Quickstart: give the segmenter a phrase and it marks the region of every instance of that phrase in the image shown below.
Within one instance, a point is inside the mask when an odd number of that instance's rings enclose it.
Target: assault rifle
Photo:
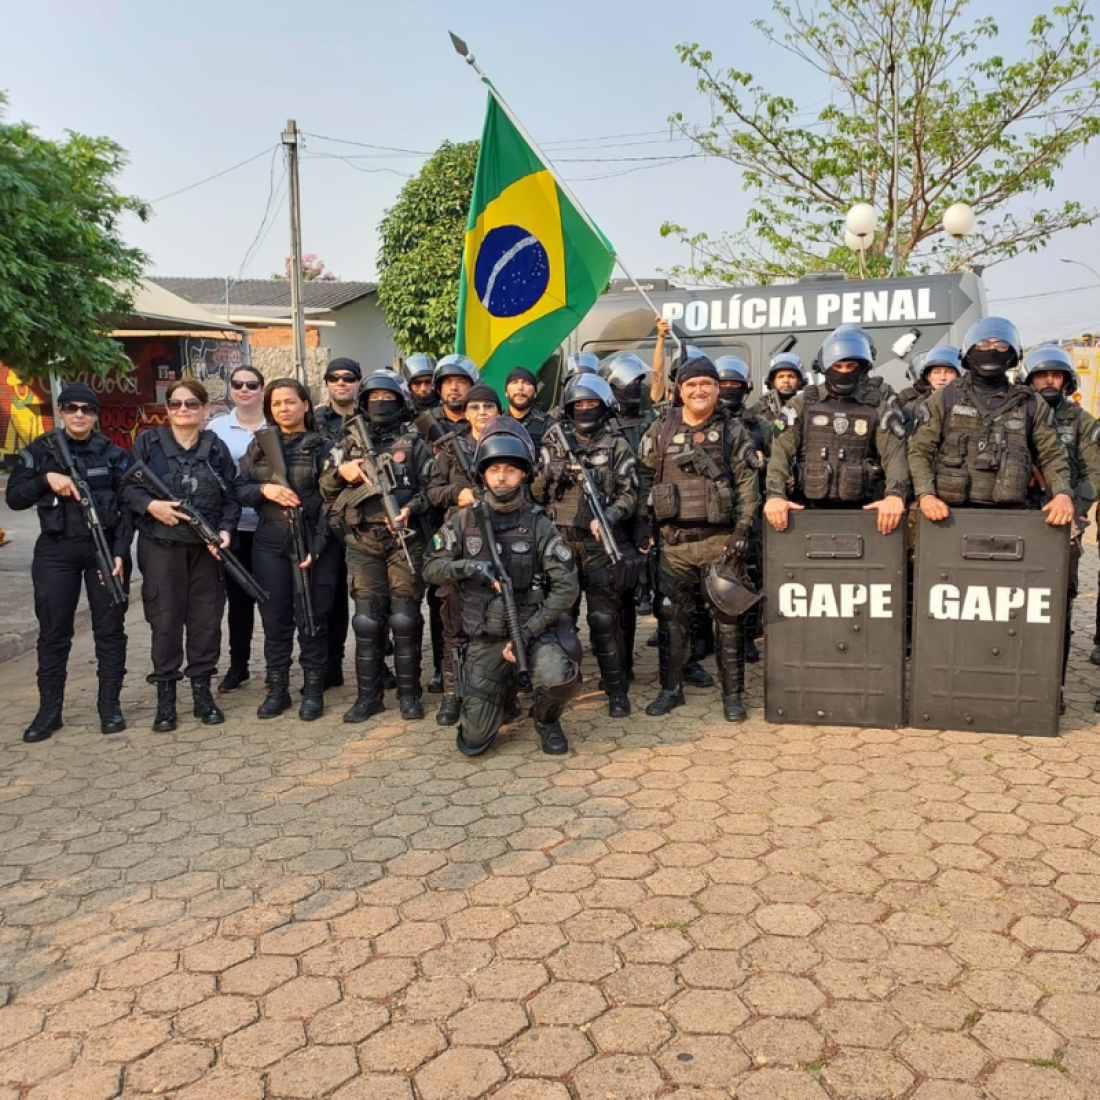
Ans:
[[[593,517],[597,521],[600,543],[614,566],[623,561],[623,554],[617,544],[612,526],[608,520],[601,499],[601,494],[593,476],[591,469],[582,462],[568,436],[565,428],[561,422],[556,422],[545,432],[544,441],[548,441],[559,451],[559,457],[568,461],[575,472],[579,474],[581,487]]]
[[[145,464],[137,461],[127,472],[123,480],[139,486],[158,500],[171,502],[185,515],[202,542],[212,549],[225,566],[226,571],[244,592],[258,603],[267,600],[270,596],[247,571],[231,551],[221,547],[219,534],[191,503],[184,501],[178,501],[162,480]]]
[[[521,688],[526,691],[530,689],[531,684],[527,656],[512,579],[503,565],[492,523],[492,512],[487,500],[480,498],[471,508],[484,544],[489,551],[493,569],[500,587],[504,608],[505,621],[514,653]]]
[[[311,637],[318,633],[313,611],[310,574],[308,569],[301,568],[301,563],[311,554],[303,523],[303,513],[300,506],[283,506],[291,529],[294,588],[294,597],[304,632]],[[291,489],[279,432],[277,428],[261,428],[254,433],[254,438],[267,461],[273,483],[284,488]]]
[[[92,538],[96,562],[101,582],[108,591],[113,606],[127,605],[128,598],[120,578],[114,574],[114,556],[111,551],[101,519],[89,486],[74,463],[64,430],[58,426],[48,433],[47,441],[56,460],[77,489],[77,503],[81,510],[84,521]]]
[[[349,419],[345,425],[345,430],[350,436],[362,458],[362,471],[366,480],[360,485],[352,486],[344,502],[345,507],[352,506],[369,497],[378,496],[388,524],[399,543],[411,570],[416,571],[407,541],[416,535],[414,530],[398,520],[400,510],[395,494],[397,486],[392,467],[392,457],[388,454],[378,452],[370,437],[369,430],[362,416],[358,415]]]

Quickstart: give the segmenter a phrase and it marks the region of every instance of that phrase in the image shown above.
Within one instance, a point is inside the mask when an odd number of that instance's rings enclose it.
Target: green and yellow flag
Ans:
[[[507,373],[518,364],[536,371],[586,315],[606,285],[615,260],[613,247],[558,183],[490,91],[465,239],[458,308],[456,350],[478,363],[484,380],[502,393]]]

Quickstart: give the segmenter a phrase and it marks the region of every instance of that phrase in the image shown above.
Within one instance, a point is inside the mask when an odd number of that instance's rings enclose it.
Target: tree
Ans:
[[[339,276],[327,269],[325,264],[315,253],[304,253],[301,258],[302,280],[307,281],[339,281]],[[280,280],[290,280],[292,268],[292,257],[286,256],[284,273],[274,273],[272,278]]]
[[[118,193],[114,182],[127,160],[122,148],[109,139],[69,133],[61,143],[42,138],[26,123],[8,123],[3,117],[6,98],[0,93],[0,360],[27,379],[55,373],[65,376],[86,372],[102,375],[113,369],[131,369],[120,343],[110,338],[111,318],[127,314],[132,306],[133,288],[147,261],[142,251],[125,246],[121,230],[124,213],[132,213],[145,221],[149,212],[143,201]]]
[[[781,27],[754,23],[767,40],[826,77],[831,99],[812,123],[789,95],[768,93],[747,71],[717,69],[711,52],[694,43],[677,47],[680,59],[697,73],[697,87],[713,104],[710,125],[692,126],[678,113],[671,119],[703,154],[722,158],[741,168],[744,188],[755,193],[744,231],[714,237],[668,222],[661,229],[692,247],[692,264],[673,273],[711,283],[765,283],[822,269],[858,270],[858,257],[843,246],[845,213],[857,200],[874,204],[880,216],[879,231],[866,251],[871,274],[889,274],[896,223],[898,273],[951,270],[977,262],[988,266],[1023,251],[1038,252],[1059,231],[1091,223],[1100,212],[1069,200],[1049,208],[1025,209],[1029,198],[1054,188],[1067,157],[1100,133],[1100,49],[1093,42],[1085,0],[1071,0],[1032,20],[1025,58],[1009,61],[995,51],[998,28],[992,19],[963,20],[967,0],[825,0],[816,8],[774,0]],[[980,219],[977,231],[957,242],[943,231],[943,211],[960,200],[971,205]],[[899,156],[895,176],[893,151],[895,116]]]
[[[399,347],[407,353],[424,352],[438,356],[454,351],[459,282],[464,237],[473,188],[479,143],[474,141],[458,144],[444,143],[402,190],[395,205],[387,211],[379,227],[380,237],[378,298],[388,325],[393,329]]]

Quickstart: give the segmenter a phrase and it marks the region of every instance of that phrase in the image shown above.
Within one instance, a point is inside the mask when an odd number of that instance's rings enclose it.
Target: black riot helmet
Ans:
[[[608,384],[615,398],[623,409],[632,414],[639,412],[650,387],[651,368],[635,354],[630,352],[623,352],[604,361],[601,365],[600,374]]]
[[[988,317],[975,322],[968,330],[964,339],[962,361],[965,368],[981,378],[994,380],[1002,377],[1019,362],[1022,355],[1022,346],[1016,326],[1006,319],[998,317]]]
[[[848,396],[855,392],[861,380],[871,369],[874,354],[867,335],[862,330],[852,331],[858,326],[841,326],[848,328],[844,333],[837,329],[824,341],[818,354],[827,389],[835,396]],[[855,371],[841,372],[836,365],[841,362],[855,360],[859,366]]]
[[[595,354],[588,352],[581,352],[567,357],[563,373],[563,381],[567,383],[578,375],[589,374],[598,374],[600,370],[600,361]]]
[[[582,374],[572,379],[567,385],[562,396],[562,408],[565,415],[583,432],[594,432],[617,408],[617,403],[611,388],[605,380],[594,374]],[[577,411],[575,407],[578,402],[594,399],[600,402],[600,407],[596,409]]]
[[[426,377],[433,378],[437,363],[434,357],[423,353],[416,353],[407,357],[404,361],[404,377],[410,383],[416,379]]]
[[[506,462],[524,470],[529,480],[536,466],[536,454],[534,445],[527,431],[522,424],[507,416],[494,417],[487,423],[478,442],[474,458],[474,466],[478,479],[482,481],[486,466],[499,462]]]
[[[718,373],[721,405],[733,413],[740,413],[747,395],[752,391],[753,385],[750,366],[743,358],[732,355],[724,355],[713,361]]]
[[[1034,348],[1025,356],[1022,383],[1034,386],[1033,376],[1040,372],[1057,371],[1063,374],[1063,386],[1059,389],[1044,389],[1039,392],[1050,405],[1057,405],[1061,396],[1069,397],[1078,390],[1079,382],[1077,372],[1068,353],[1060,346],[1047,344]]]
[[[410,416],[411,396],[403,380],[395,372],[388,370],[378,370],[368,375],[361,385],[358,401],[360,410],[371,425],[381,431],[394,430],[404,423]],[[371,392],[392,395],[371,401]]]
[[[709,603],[714,607],[721,622],[731,623],[763,599],[763,592],[755,592],[740,579],[728,559],[723,559],[712,564],[707,570],[704,576],[704,591]]]
[[[442,380],[447,377],[465,377],[473,384],[478,384],[480,380],[480,372],[476,363],[466,355],[452,354],[441,358],[436,365],[433,372],[433,385],[438,394]]]
[[[784,370],[794,372],[800,380],[793,393],[797,392],[809,384],[810,380],[808,373],[800,357],[792,352],[781,352],[772,358],[765,381],[765,388],[769,390],[775,390],[774,382],[776,374]]]

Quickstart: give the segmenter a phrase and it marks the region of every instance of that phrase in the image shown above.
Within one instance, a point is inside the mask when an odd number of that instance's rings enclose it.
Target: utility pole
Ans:
[[[290,276],[295,368],[295,376],[303,385],[307,385],[305,328],[302,295],[302,261],[298,150],[299,136],[295,120],[288,120],[281,139],[286,151],[288,172],[291,246],[291,267]]]

